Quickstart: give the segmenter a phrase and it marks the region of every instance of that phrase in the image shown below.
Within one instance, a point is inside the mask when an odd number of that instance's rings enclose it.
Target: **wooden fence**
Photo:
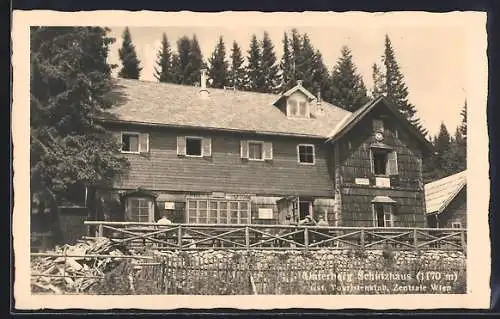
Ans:
[[[85,221],[86,225],[93,228],[97,237],[104,236],[111,238],[114,242],[128,245],[133,248],[141,249],[152,245],[158,250],[202,250],[211,249],[252,250],[291,250],[343,249],[372,250],[391,248],[399,250],[433,250],[431,249],[466,251],[467,235],[466,229],[424,228],[408,228],[394,227],[388,228],[366,227],[335,227],[311,226],[257,225],[183,224],[172,224],[166,225],[151,223]]]

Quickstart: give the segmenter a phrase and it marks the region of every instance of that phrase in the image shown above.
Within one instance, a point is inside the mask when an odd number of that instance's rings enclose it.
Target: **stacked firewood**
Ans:
[[[107,238],[103,237],[93,239],[80,241],[74,245],[69,245],[57,246],[53,250],[45,252],[43,256],[33,256],[31,259],[31,288],[33,293],[82,293],[88,291],[95,284],[104,278],[105,274],[117,266],[124,258],[108,256],[118,256],[129,255],[129,252],[123,247],[117,245]]]

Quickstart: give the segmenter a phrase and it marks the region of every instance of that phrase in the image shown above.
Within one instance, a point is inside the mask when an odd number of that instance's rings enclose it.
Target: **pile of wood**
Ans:
[[[107,238],[102,237],[90,240],[83,240],[74,245],[69,245],[57,246],[54,250],[44,253],[44,256],[33,256],[31,259],[31,287],[33,293],[80,293],[88,291],[91,287],[102,279],[106,273],[112,270],[123,258],[107,256],[121,256],[130,254],[124,247],[118,246]]]

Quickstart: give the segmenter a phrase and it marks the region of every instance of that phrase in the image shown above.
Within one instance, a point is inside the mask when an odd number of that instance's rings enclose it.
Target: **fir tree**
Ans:
[[[252,91],[260,91],[263,87],[261,72],[261,65],[260,67],[261,59],[261,53],[259,44],[255,35],[252,35],[250,46],[249,50],[247,51],[248,55],[247,59],[248,63],[246,68],[247,80],[248,78],[247,88]]]
[[[311,93],[317,94],[317,98],[331,102],[331,99],[329,95],[331,83],[329,73],[327,68],[323,61],[322,55],[319,50],[316,50],[313,61],[313,67],[312,65],[313,72],[312,85],[311,89]]]
[[[466,144],[467,138],[467,101],[465,101],[462,109],[460,114],[462,119],[460,124],[459,129],[464,141],[465,141]]]
[[[196,35],[193,35],[192,39],[190,42],[190,50],[188,56],[188,63],[184,71],[184,83],[187,84],[192,85],[196,84],[200,82],[200,75],[201,69],[205,67],[205,65],[203,61],[203,57],[201,51]]]
[[[405,83],[403,74],[402,74],[396,59],[392,44],[388,35],[385,35],[385,46],[384,53],[382,57],[382,62],[384,70],[382,71],[375,65],[372,67],[374,84],[374,94],[377,95],[381,93],[383,95],[394,105],[398,108],[402,115],[414,126],[419,130],[422,135],[427,136],[428,132],[423,126],[416,114],[416,107],[408,101],[408,89]]]
[[[237,89],[244,89],[246,81],[245,75],[244,60],[241,50],[238,44],[234,40],[231,52],[231,64],[230,71],[228,76],[229,84]]]
[[[294,79],[293,70],[293,53],[290,41],[286,32],[285,31],[283,39],[283,55],[281,60],[280,67],[282,71],[282,78],[281,91],[285,91],[289,89],[295,85],[293,79]]]
[[[171,62],[171,70],[172,68],[171,77],[171,82],[174,83],[178,83],[176,84],[182,83],[182,71],[180,63],[180,58],[178,54],[174,52],[172,53]]]
[[[183,36],[177,40],[177,57],[176,62],[178,70],[178,75],[177,84],[187,84],[187,80],[186,80],[189,75],[187,70],[189,62],[189,56],[191,49],[191,42],[188,36]]]
[[[295,28],[291,30],[291,53],[293,58],[292,61],[292,76],[290,80],[292,83],[292,87],[296,85],[296,82],[299,78],[297,69],[300,69],[300,65],[303,63],[302,60],[302,37],[299,33],[297,29],[295,29]]]
[[[161,47],[157,55],[157,65],[154,69],[154,75],[156,79],[160,82],[175,82],[174,77],[172,65],[172,53],[170,48],[170,44],[165,33],[163,33]]]
[[[350,50],[347,46],[343,46],[341,50],[341,56],[334,67],[331,76],[331,91],[332,89],[331,99],[332,103],[345,109],[352,112],[364,105],[368,100],[366,88],[362,79],[361,75],[357,73],[357,70],[352,60],[352,55]]]
[[[264,32],[263,39],[261,43],[262,50],[260,66],[261,70],[260,74],[262,86],[260,89],[260,92],[270,93],[273,92],[277,92],[279,85],[280,78],[279,73],[279,65],[277,64],[277,60],[276,55],[274,51],[274,46],[267,32]]]
[[[107,63],[109,48],[114,39],[107,36],[109,30],[97,27],[32,27],[30,34],[31,86],[30,97],[30,121],[31,191],[33,196],[46,203],[57,204],[71,200],[72,191],[82,187],[109,186],[115,178],[126,172],[127,161],[119,155],[119,144],[94,118],[103,115],[113,106],[112,92],[111,68]]]
[[[302,80],[303,86],[308,90],[313,91],[316,89],[314,81],[314,61],[316,58],[314,47],[313,47],[307,34],[302,35],[302,41],[299,53],[296,58],[295,69],[295,76],[297,80]]]
[[[133,79],[139,79],[141,70],[140,63],[135,50],[135,46],[133,45],[130,31],[128,27],[126,27],[123,33],[122,38],[123,39],[122,46],[119,50],[119,57],[122,64],[122,68],[117,75],[122,78]]]
[[[376,98],[379,96],[384,94],[385,90],[385,82],[383,73],[380,67],[375,63],[372,66],[372,75],[373,87],[372,92],[371,94],[372,98]]]
[[[222,36],[221,36],[209,60],[209,64],[208,75],[212,82],[211,86],[215,88],[223,88],[227,84],[228,70],[228,63],[225,57],[226,55],[226,51],[224,42]]]

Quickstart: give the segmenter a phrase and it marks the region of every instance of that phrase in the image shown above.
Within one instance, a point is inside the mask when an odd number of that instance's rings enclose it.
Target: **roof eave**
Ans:
[[[195,129],[211,131],[215,131],[237,133],[244,133],[262,135],[284,136],[291,137],[311,138],[316,139],[326,139],[326,136],[322,135],[309,134],[305,134],[286,132],[259,131],[255,130],[246,130],[225,128],[215,127],[205,127],[190,125],[183,125],[171,124],[159,123],[143,122],[133,121],[114,119],[107,119],[101,118],[96,120],[108,123],[126,125],[136,125],[154,127],[174,128],[181,129]]]

